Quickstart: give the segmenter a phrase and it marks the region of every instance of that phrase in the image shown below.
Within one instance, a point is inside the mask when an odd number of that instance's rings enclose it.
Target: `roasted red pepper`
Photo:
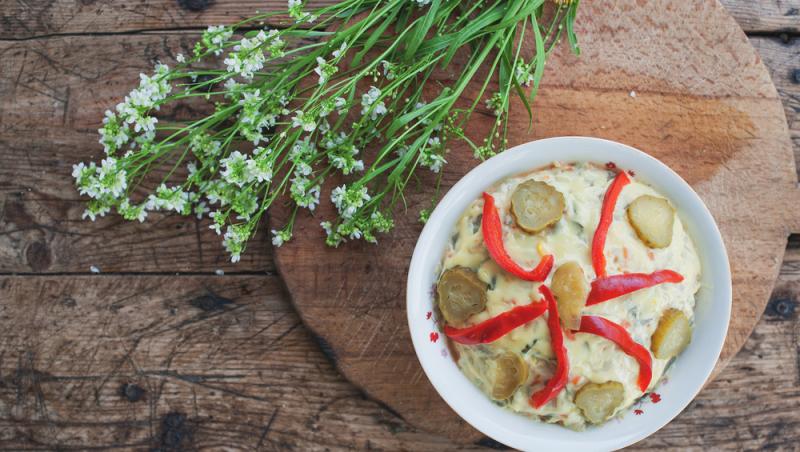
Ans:
[[[482,229],[484,241],[491,257],[501,268],[519,278],[528,281],[544,281],[553,267],[554,259],[552,255],[548,255],[543,257],[535,268],[531,270],[525,270],[511,259],[506,250],[503,242],[502,227],[502,223],[498,212],[496,208],[494,199],[490,194],[483,192],[484,203],[482,221]]]
[[[598,278],[606,276],[606,260],[604,254],[604,247],[608,231],[613,219],[613,216],[617,200],[624,186],[631,182],[625,171],[620,171],[607,190],[604,197],[601,210],[601,216],[593,237],[591,253],[593,267]]]
[[[547,304],[543,302],[534,302],[527,305],[514,307],[510,310],[472,326],[464,328],[454,328],[449,326],[445,326],[444,331],[446,335],[454,341],[466,345],[470,345],[493,342],[516,328],[537,318],[543,314],[547,308]]]
[[[587,306],[597,304],[609,300],[646,288],[665,283],[679,283],[683,281],[683,276],[676,272],[671,270],[660,270],[649,274],[641,273],[632,273],[616,275],[595,279],[591,284],[591,290],[587,299]]]
[[[557,364],[554,374],[546,384],[545,387],[531,395],[529,402],[530,405],[537,409],[544,405],[557,396],[560,391],[565,387],[568,381],[569,366],[567,350],[564,344],[563,332],[561,328],[556,302],[552,293],[547,286],[542,285],[538,288],[546,300],[548,307],[548,317],[547,321],[550,334],[552,348],[556,358]]]
[[[605,338],[615,343],[623,352],[632,357],[639,363],[639,371],[637,383],[642,392],[646,391],[650,383],[652,376],[652,359],[650,353],[646,348],[634,341],[625,329],[620,325],[603,318],[595,316],[588,316],[584,315],[581,320],[581,324],[578,332],[597,335]]]

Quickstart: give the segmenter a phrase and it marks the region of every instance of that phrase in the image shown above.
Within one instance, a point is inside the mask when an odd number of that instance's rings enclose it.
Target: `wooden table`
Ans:
[[[73,162],[99,158],[96,130],[102,113],[130,89],[139,73],[159,60],[171,62],[177,52],[187,53],[204,25],[233,22],[259,8],[276,9],[286,6],[280,1],[143,0],[139,2],[0,0],[0,435],[0,449],[138,448],[185,449],[227,446],[244,449],[290,449],[371,448],[424,450],[457,448],[437,434],[413,429],[394,413],[363,396],[333,370],[330,350],[310,337],[291,308],[269,253],[268,239],[262,231],[238,265],[229,264],[216,236],[202,223],[171,216],[156,216],[141,226],[112,217],[93,223],[80,220],[83,207],[69,176]],[[781,276],[764,316],[742,351],[675,421],[635,447],[639,449],[676,448],[797,448],[800,433],[800,237],[790,239]],[[723,0],[763,58],[784,101],[796,153],[800,157],[800,0]],[[179,108],[166,113],[182,118],[193,113]],[[474,447],[499,445],[486,438]]]

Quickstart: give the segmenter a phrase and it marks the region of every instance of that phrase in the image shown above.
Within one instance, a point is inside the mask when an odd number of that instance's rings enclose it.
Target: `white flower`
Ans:
[[[248,170],[248,158],[238,151],[234,151],[227,157],[220,161],[222,168],[221,175],[224,179],[227,182],[241,187],[248,183],[252,180],[251,174]]]
[[[429,168],[433,173],[438,173],[446,162],[442,154],[443,149],[439,137],[430,137],[426,146],[420,150],[420,164],[425,167]]]
[[[292,198],[298,206],[307,208],[312,211],[315,210],[316,205],[318,205],[321,191],[321,187],[318,185],[312,185],[311,181],[305,177],[295,176],[291,182],[290,193]]]
[[[209,26],[207,30],[203,34],[201,41],[205,47],[216,55],[220,55],[227,40],[232,36],[233,32],[230,28],[223,26]]]
[[[380,97],[381,93],[380,89],[372,85],[367,92],[362,95],[362,106],[370,106]]]
[[[326,83],[330,77],[338,71],[338,67],[325,61],[322,57],[316,57],[317,67],[313,70],[319,77],[318,84],[322,85]]]
[[[345,99],[341,97],[337,97],[334,101],[334,105],[337,110],[340,114],[342,113],[342,109],[346,106],[346,99]]]
[[[295,115],[292,119],[292,127],[302,127],[303,130],[307,132],[312,132],[316,129],[316,125],[315,118],[311,115],[307,115],[302,111],[295,111]]]
[[[307,176],[311,174],[312,170],[311,166],[307,162],[300,161],[295,164],[294,173],[295,177],[300,177]]]
[[[517,83],[523,86],[528,86],[532,83],[534,79],[534,75],[531,71],[531,66],[526,64],[520,59],[515,67],[515,76]]]
[[[347,175],[355,171],[363,171],[364,167],[363,161],[354,158],[359,153],[359,149],[352,144],[344,145],[346,139],[346,135],[340,132],[339,137],[328,137],[323,144],[328,150],[328,158],[333,166],[341,170],[343,174]]]
[[[384,75],[387,79],[388,80],[393,80],[396,76],[395,69],[395,65],[389,61],[385,60],[384,59],[381,63],[381,64],[383,68]]]
[[[116,160],[110,156],[101,161],[101,165],[97,173],[97,178],[100,183],[100,194],[109,194],[114,198],[119,198],[124,192],[127,187],[126,173],[124,169],[118,168]]]
[[[104,147],[105,152],[110,155],[126,143],[130,138],[128,134],[129,130],[126,122],[117,117],[118,116],[109,110],[106,110],[102,128],[97,129],[101,136],[99,141]]]
[[[281,246],[286,242],[290,240],[292,235],[290,231],[285,229],[280,231],[274,230],[271,230],[272,238],[272,244],[277,247]]]
[[[260,183],[265,182],[269,182],[272,180],[273,172],[273,161],[267,157],[269,154],[262,151],[263,155],[258,155],[258,151],[264,148],[257,148],[254,152],[258,156],[254,159],[252,158],[247,161],[247,170],[249,178]]]
[[[204,201],[201,201],[195,205],[194,210],[197,219],[199,220],[203,218],[204,214],[210,212],[210,208],[208,207]]]
[[[178,53],[176,56],[176,61],[179,63],[185,63],[186,61],[185,57],[182,53]]]
[[[228,252],[231,256],[231,262],[235,263],[239,262],[241,254],[244,249],[246,242],[249,237],[249,231],[246,226],[234,225],[230,225],[227,229],[223,237],[223,244]]]
[[[92,221],[95,221],[97,216],[104,217],[110,210],[110,206],[98,206],[94,208],[88,208],[84,211],[82,215],[82,219],[88,218]]]
[[[209,212],[209,217],[214,222],[208,227],[213,230],[214,230],[217,235],[221,235],[221,228],[225,223],[227,217],[221,212],[219,211]]]
[[[362,115],[370,114],[371,119],[375,120],[378,115],[382,115],[386,113],[387,109],[382,101],[377,102],[381,95],[381,90],[373,86],[371,86],[367,93],[362,94]]]
[[[345,184],[334,189],[331,194],[331,200],[336,207],[343,219],[352,218],[356,211],[372,198],[367,191],[367,187],[352,187],[348,188]]]
[[[254,73],[262,69],[266,60],[265,50],[270,53],[271,57],[276,58],[283,56],[283,49],[285,42],[281,39],[277,30],[270,30],[267,32],[260,30],[254,38],[243,38],[233,49],[227,58],[223,61],[226,65],[229,72],[240,75],[246,79],[253,79]]]
[[[302,11],[303,4],[302,0],[287,0],[289,15],[299,23],[306,21],[309,22],[314,22],[318,17],[307,12]]]
[[[192,152],[202,160],[209,158],[214,158],[218,156],[220,152],[222,143],[219,141],[213,140],[210,135],[203,133],[195,133],[190,139],[189,147]]]
[[[490,98],[486,100],[486,106],[491,110],[492,110],[495,115],[499,117],[504,113],[504,107],[505,107],[502,96],[499,92],[495,92]]]
[[[298,161],[307,159],[313,156],[316,151],[313,142],[312,144],[307,136],[304,140],[295,142],[289,155],[293,161]]]
[[[156,189],[156,193],[149,195],[145,206],[149,210],[163,209],[166,210],[174,210],[179,213],[183,214],[187,214],[186,208],[189,207],[189,202],[190,194],[184,191],[179,187],[168,187],[163,183]]]
[[[141,224],[146,218],[148,213],[145,205],[139,205],[139,206],[131,204],[129,200],[125,198],[120,204],[117,208],[118,212],[122,215],[124,219],[131,221],[134,220],[138,220]]]
[[[333,51],[332,54],[333,58],[337,59],[344,55],[345,52],[347,48],[347,43],[342,43],[339,49]]]

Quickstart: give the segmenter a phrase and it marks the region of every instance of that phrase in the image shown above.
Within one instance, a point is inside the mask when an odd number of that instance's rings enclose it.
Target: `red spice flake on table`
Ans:
[[[490,194],[483,192],[484,203],[482,221],[483,238],[490,256],[505,271],[523,280],[540,282],[545,280],[553,267],[554,258],[551,254],[543,257],[535,268],[531,270],[525,270],[514,261],[507,252],[503,243],[502,224],[494,199]]]
[[[557,396],[560,391],[565,387],[568,381],[569,371],[569,365],[567,351],[565,346],[556,303],[554,296],[547,286],[542,285],[539,290],[547,302],[548,308],[548,317],[547,322],[551,339],[551,344],[557,363],[556,369],[553,375],[543,388],[532,394],[529,400],[529,404],[538,409]]]
[[[634,170],[629,170],[627,171],[628,173],[631,177],[635,177],[635,173]]]
[[[605,165],[606,169],[611,170],[613,170],[617,168],[617,165],[613,162],[607,162]]]
[[[635,411],[634,409],[634,414],[638,416],[643,414],[644,412],[644,411],[640,409],[636,409]]]
[[[432,312],[430,311],[428,311],[426,315],[426,320],[430,320],[432,316]]]
[[[446,325],[443,332],[454,341],[466,345],[470,345],[493,342],[516,328],[529,322],[541,316],[547,309],[547,303],[537,302],[522,306],[517,306],[496,316],[472,326],[464,328],[454,328]]]
[[[437,342],[439,338],[439,334],[436,332],[431,332],[429,337],[431,342],[435,343],[436,342]]]
[[[606,260],[604,254],[604,247],[609,228],[613,220],[614,210],[619,196],[624,186],[630,183],[630,180],[625,172],[619,172],[606,191],[602,204],[600,220],[594,234],[592,242],[591,253],[592,263],[597,277],[602,277],[606,276]]]
[[[661,401],[661,397],[660,394],[654,392],[649,394],[649,396],[652,403],[658,403]]]

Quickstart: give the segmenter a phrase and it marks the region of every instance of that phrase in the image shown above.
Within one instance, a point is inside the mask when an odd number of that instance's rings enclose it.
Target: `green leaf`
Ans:
[[[441,4],[441,0],[433,0],[421,20],[417,21],[414,29],[410,36],[407,38],[403,60],[406,64],[410,64],[413,60],[419,47],[425,39],[436,18],[438,10]]]

